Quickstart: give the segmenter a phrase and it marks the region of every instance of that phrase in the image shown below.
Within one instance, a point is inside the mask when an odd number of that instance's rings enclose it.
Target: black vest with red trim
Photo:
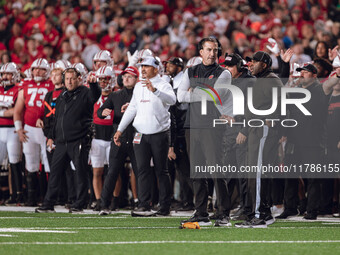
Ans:
[[[214,87],[217,80],[222,73],[222,72],[227,70],[222,67],[215,63],[215,64],[207,66],[203,64],[201,64],[188,68],[188,74],[190,81],[190,87],[193,89],[198,89],[207,90]],[[209,101],[210,96],[207,93],[207,115],[201,115],[202,108],[202,102],[194,102],[190,103],[189,108],[187,112],[186,119],[184,127],[197,129],[202,128],[213,128],[213,119],[219,119],[220,114],[213,101]],[[216,95],[213,96],[216,97]]]

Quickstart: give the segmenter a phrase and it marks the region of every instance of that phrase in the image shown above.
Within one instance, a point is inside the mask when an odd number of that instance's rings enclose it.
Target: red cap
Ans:
[[[137,68],[133,66],[130,66],[128,67],[120,74],[125,75],[123,74],[128,73],[137,77],[139,77],[139,73]]]

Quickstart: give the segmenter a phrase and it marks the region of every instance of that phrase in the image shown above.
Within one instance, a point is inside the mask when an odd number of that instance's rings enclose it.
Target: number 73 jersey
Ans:
[[[28,80],[22,84],[25,102],[24,123],[31,126],[35,127],[37,119],[40,118],[42,119],[44,114],[43,109],[44,109],[43,104],[46,94],[50,91],[54,90],[54,84],[49,80],[41,82],[36,82],[33,80]]]

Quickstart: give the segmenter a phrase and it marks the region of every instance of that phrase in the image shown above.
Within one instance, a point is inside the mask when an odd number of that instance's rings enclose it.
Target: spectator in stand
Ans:
[[[55,26],[52,21],[48,20],[47,20],[45,24],[45,30],[43,30],[44,39],[44,43],[48,43],[52,45],[54,47],[56,46],[60,38],[59,32],[53,27]]]
[[[314,59],[317,58],[322,58],[328,60],[329,56],[329,47],[326,42],[322,41],[318,41],[315,47],[314,54]],[[307,62],[306,60],[305,62]]]
[[[111,21],[108,25],[108,27],[107,31],[108,31],[107,35],[103,36],[99,44],[107,50],[111,51],[117,46],[119,41],[120,41],[120,35],[117,31],[118,27],[117,23],[113,21]]]

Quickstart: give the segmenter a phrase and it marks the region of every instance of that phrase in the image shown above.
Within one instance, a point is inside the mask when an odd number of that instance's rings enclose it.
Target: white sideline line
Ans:
[[[89,217],[90,216],[78,217],[80,216],[70,217],[66,216],[66,217],[59,216],[53,217],[54,216],[42,217],[34,217],[30,216],[26,217],[19,217],[13,216],[15,217],[6,216],[4,217],[0,217],[0,219],[127,219],[127,217],[121,216],[103,216],[93,217],[95,216]],[[138,219],[161,219],[184,218],[182,217],[167,216],[163,217],[138,217]]]
[[[108,242],[0,242],[1,245],[60,245],[119,245],[142,244],[282,244],[280,243],[289,244],[294,244],[299,243],[303,244],[316,243],[340,243],[340,240],[281,240],[260,240],[256,241],[252,240],[246,241],[241,240],[231,241],[174,241],[168,240],[166,241],[130,241]]]
[[[157,227],[135,227],[125,226],[127,227],[121,226],[123,227],[41,227],[27,228],[25,229],[36,230],[52,229],[61,230],[101,230],[120,229],[177,229],[180,227],[173,227],[169,226],[165,227],[161,226]]]
[[[0,234],[0,237],[13,237],[13,235],[4,234]]]
[[[25,228],[0,228],[0,232],[6,232],[23,233],[79,233],[76,231],[72,231],[54,230],[40,230]]]

